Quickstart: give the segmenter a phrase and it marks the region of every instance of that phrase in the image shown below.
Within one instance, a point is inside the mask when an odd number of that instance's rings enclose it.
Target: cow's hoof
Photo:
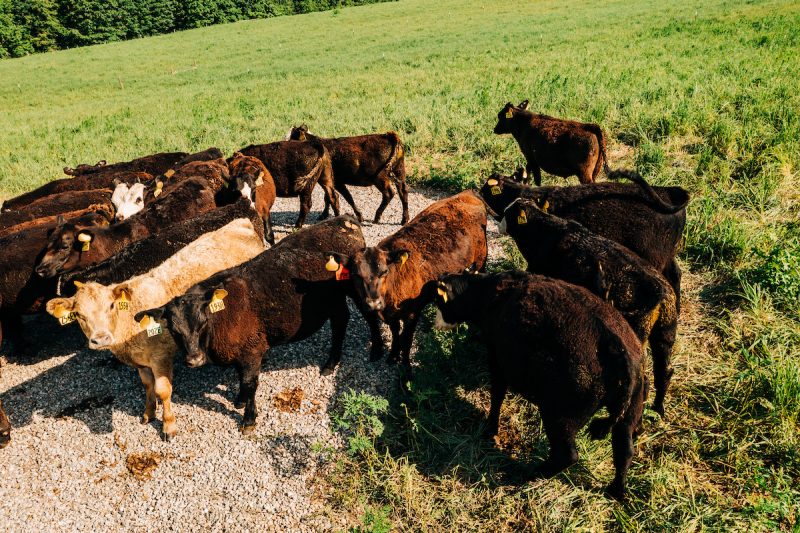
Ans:
[[[616,482],[613,482],[606,487],[605,491],[608,496],[619,502],[625,501],[626,495],[625,488]]]
[[[241,425],[240,427],[240,431],[242,435],[249,435],[253,433],[255,429],[255,424],[250,424],[248,425]]]
[[[173,432],[169,433],[163,433],[162,437],[164,441],[169,443],[173,441],[176,435],[176,432]]]
[[[140,422],[143,425],[145,425],[149,423],[154,417],[147,414],[146,414],[141,417]]]

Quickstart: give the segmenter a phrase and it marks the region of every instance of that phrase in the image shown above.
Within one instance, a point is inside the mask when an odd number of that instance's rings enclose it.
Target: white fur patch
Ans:
[[[245,182],[241,190],[240,191],[243,197],[250,201],[251,205],[251,207],[255,207],[255,205],[253,201],[252,200],[252,190],[249,184]]]
[[[435,320],[434,327],[439,330],[451,330],[456,328],[458,324],[452,324],[445,321],[441,313],[441,310],[437,309],[436,317]]]
[[[294,128],[290,128],[285,136],[284,140],[287,141],[291,140],[291,136],[293,129]]]
[[[132,216],[140,211],[144,208],[144,202],[145,186],[139,182],[130,186],[123,184],[117,186],[112,196],[112,202],[116,208],[117,216],[120,220],[124,220]]]

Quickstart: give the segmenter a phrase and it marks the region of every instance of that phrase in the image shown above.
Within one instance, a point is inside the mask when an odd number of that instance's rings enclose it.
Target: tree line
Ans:
[[[390,0],[0,0],[0,58],[25,56],[33,53],[129,39],[247,19],[253,19],[320,11],[340,7],[375,3]]]

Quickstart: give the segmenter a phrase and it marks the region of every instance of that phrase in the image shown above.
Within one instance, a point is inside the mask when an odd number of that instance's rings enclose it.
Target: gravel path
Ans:
[[[332,376],[320,377],[318,368],[331,346],[328,326],[306,341],[270,350],[263,366],[258,390],[259,420],[254,434],[242,438],[237,428],[242,414],[231,405],[238,386],[234,370],[211,366],[195,369],[176,366],[173,399],[180,435],[171,444],[160,441],[161,420],[143,426],[138,422],[144,406],[144,393],[135,370],[117,364],[109,352],[89,351],[77,326],[59,327],[48,317],[34,317],[25,324],[29,335],[37,335],[30,356],[5,355],[0,384],[0,396],[14,427],[11,444],[0,453],[0,530],[15,531],[317,531],[333,527],[323,513],[323,502],[313,495],[312,479],[322,458],[314,451],[326,446],[341,447],[341,438],[330,430],[328,407],[348,389],[383,395],[396,383],[396,367],[367,361],[368,332],[365,323],[353,308],[342,363]],[[366,222],[363,229],[368,246],[399,229],[400,203],[395,197],[378,226]],[[277,237],[286,235],[297,216],[298,199],[278,199],[273,211]],[[350,188],[365,216],[371,219],[381,197],[375,188]],[[408,200],[412,217],[442,194],[413,189]],[[322,208],[322,193],[317,188],[311,222]],[[304,395],[296,412],[297,397],[289,393],[299,387]],[[277,396],[288,404],[284,413],[275,406]],[[498,249],[490,244],[490,253],[496,257]]]

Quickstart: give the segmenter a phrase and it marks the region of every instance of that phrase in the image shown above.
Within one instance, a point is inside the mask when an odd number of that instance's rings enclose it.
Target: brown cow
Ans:
[[[379,242],[377,246],[366,248],[349,257],[330,254],[348,270],[363,310],[373,313],[389,324],[392,335],[390,358],[395,361],[400,354],[405,365],[410,366],[410,351],[416,326],[422,310],[432,300],[431,288],[441,275],[461,272],[470,267],[483,269],[487,256],[486,228],[487,224],[486,210],[481,199],[473,191],[465,191],[459,194],[433,203],[395,233]],[[372,361],[381,355],[373,351]]]
[[[335,215],[339,216],[339,201],[334,186],[330,153],[319,141],[313,140],[308,142],[292,141],[277,142],[261,145],[251,145],[239,150],[241,154],[259,159],[271,173],[278,197],[300,197],[301,207],[296,224],[298,228],[302,226],[312,206],[312,192],[315,185],[319,183],[332,203]]]
[[[109,209],[113,209],[110,200],[112,192],[109,188],[81,191],[69,191],[48,196],[27,205],[17,210],[0,213],[0,229],[7,228],[46,217],[73,212],[98,204],[107,205]],[[66,215],[65,218],[72,218]]]
[[[73,176],[79,176],[91,174],[114,174],[122,172],[143,172],[155,175],[162,175],[170,169],[174,170],[190,162],[217,159],[223,156],[219,148],[211,147],[203,151],[191,154],[183,152],[163,153],[154,154],[135,159],[131,161],[116,163],[109,165],[103,160],[94,165],[81,164],[74,168],[64,167],[64,173]]]
[[[245,156],[237,151],[229,162],[230,178],[229,187],[237,191],[245,198],[250,201],[253,208],[257,211],[263,222],[265,239],[271,244],[275,243],[274,234],[271,226],[270,213],[276,197],[276,188],[271,174],[261,161],[255,157]]]
[[[324,138],[315,136],[309,132],[306,125],[290,128],[285,140],[306,140],[317,139],[327,148],[331,155],[334,182],[336,190],[342,195],[352,208],[359,221],[363,220],[362,214],[357,207],[346,185],[361,186],[375,186],[381,193],[383,198],[375,214],[374,223],[379,223],[382,214],[394,196],[392,181],[397,188],[403,209],[401,224],[407,223],[409,216],[403,142],[395,132],[335,138]],[[328,215],[329,203],[326,198],[326,203],[322,218]]]
[[[528,101],[526,100],[516,106],[508,102],[498,114],[498,122],[494,129],[495,134],[511,134],[517,142],[527,162],[526,168],[529,175],[533,174],[536,185],[541,185],[541,169],[554,175],[566,178],[574,175],[578,177],[581,183],[592,183],[604,167],[608,173],[605,138],[601,126],[594,124],[560,119],[527,111]]]

